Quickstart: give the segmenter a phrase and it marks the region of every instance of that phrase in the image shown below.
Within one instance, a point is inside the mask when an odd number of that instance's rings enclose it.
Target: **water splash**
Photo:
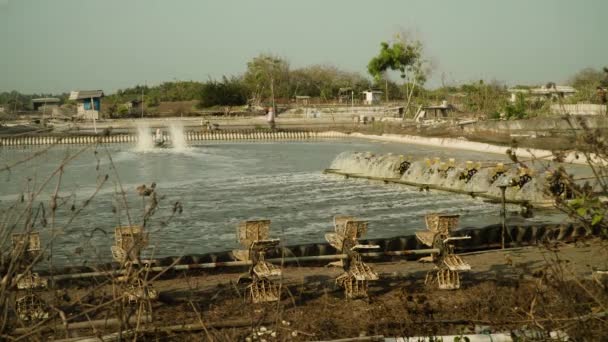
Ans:
[[[399,166],[405,157],[390,154],[380,155],[367,152],[343,152],[335,158],[330,167],[345,172],[369,177],[390,178],[399,178],[404,181],[420,184],[430,184],[457,191],[474,192],[484,193],[497,198],[501,196],[501,192],[497,184],[508,183],[512,180],[519,180],[518,170],[515,165],[510,166],[505,173],[493,179],[494,172],[492,167],[483,167],[467,181],[463,176],[469,171],[461,164],[441,171],[439,163],[431,163],[421,160],[409,160],[410,166],[402,175],[399,171]],[[515,186],[507,188],[506,197],[511,200],[523,200],[535,202],[544,202],[552,199],[545,191],[548,185],[546,178],[541,176],[542,170],[535,170],[537,175],[521,187]]]
[[[136,150],[142,152],[150,151],[154,148],[154,144],[153,140],[152,135],[148,126],[142,123],[137,123],[137,130],[138,136]]]
[[[335,169],[342,170],[346,172],[362,174],[366,176],[388,178],[399,178],[400,176],[398,168],[401,161],[399,156],[391,155],[376,155],[370,152],[360,153],[362,152],[343,152],[337,156],[331,164],[330,168]]]
[[[171,143],[173,149],[178,152],[181,152],[187,149],[188,147],[184,133],[184,129],[182,123],[171,123],[169,127]]]

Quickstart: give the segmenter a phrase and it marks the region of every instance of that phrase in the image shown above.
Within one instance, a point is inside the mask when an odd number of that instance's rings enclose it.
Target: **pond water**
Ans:
[[[16,230],[23,229],[23,219],[18,216],[27,207],[28,191],[39,192],[34,202],[35,229],[40,231],[46,246],[52,240],[52,248],[46,252],[55,265],[95,263],[111,260],[110,247],[113,243],[113,228],[119,224],[142,223],[143,202],[135,190],[137,186],[154,182],[161,199],[158,209],[146,227],[150,234],[150,248],[145,252],[150,256],[170,256],[226,250],[236,247],[235,230],[238,221],[256,218],[272,219],[272,234],[283,239],[285,244],[324,242],[324,233],[333,229],[332,218],[338,214],[353,215],[369,221],[368,238],[397,236],[424,228],[423,214],[434,211],[462,214],[461,225],[479,227],[499,222],[499,206],[463,195],[440,192],[423,192],[401,185],[389,185],[357,179],[347,179],[322,173],[339,153],[346,151],[363,151],[400,153],[420,157],[451,157],[460,160],[506,160],[504,156],[410,145],[354,140],[287,142],[207,143],[191,146],[181,150],[163,149],[141,152],[133,145],[111,145],[86,148],[82,146],[60,146],[45,151],[41,148],[0,148],[1,165],[11,165],[18,161],[31,159],[0,173],[0,205],[4,227],[17,222]],[[59,197],[54,223],[51,213],[51,197],[57,188]],[[554,214],[543,213],[531,219],[538,221],[562,219]],[[183,213],[172,214],[176,201],[182,204]],[[66,159],[70,159],[61,172],[49,177]],[[121,187],[125,190],[127,205],[120,193]],[[523,219],[512,216],[511,222]],[[51,239],[53,230],[57,237]]]

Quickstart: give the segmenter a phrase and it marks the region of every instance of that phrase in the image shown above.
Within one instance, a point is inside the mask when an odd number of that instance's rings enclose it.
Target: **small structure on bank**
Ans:
[[[129,101],[128,101],[123,104],[126,109],[128,110],[128,113],[132,115],[135,114],[141,113],[144,107],[144,104],[142,100],[138,99],[134,99]]]
[[[439,289],[451,290],[460,288],[460,272],[467,271],[471,269],[470,265],[466,263],[458,256],[454,254],[453,240],[471,239],[467,236],[463,237],[451,237],[450,232],[458,226],[459,219],[459,215],[444,215],[432,213],[425,216],[427,231],[416,232],[416,236],[419,241],[425,245],[438,250],[438,253],[433,253],[428,257],[422,258],[421,261],[429,261],[435,263],[435,269],[428,272],[425,280],[425,284],[430,286],[436,283]]]
[[[251,261],[248,277],[250,278],[251,282],[248,286],[253,304],[254,303],[268,302],[280,300],[280,295],[279,288],[273,281],[282,275],[280,268],[266,261],[265,256],[268,251],[277,247],[280,243],[280,239],[270,239],[270,220],[251,220],[241,222],[237,227],[236,235],[239,242],[247,250],[235,250],[232,252],[234,257],[241,261]]]
[[[369,90],[367,91],[363,91],[362,93],[364,97],[364,104],[367,105],[375,105],[380,103],[383,92],[381,91],[373,90]]]
[[[348,87],[342,87],[344,88],[339,88],[338,93],[338,102],[341,104],[348,104],[350,103],[353,107],[354,105],[354,91],[352,88]]]
[[[296,95],[295,98],[296,105],[303,105],[305,106],[309,104],[310,102],[311,97],[310,96],[302,95]]]
[[[45,113],[49,113],[53,114],[57,112],[59,105],[61,101],[59,98],[35,98],[37,99],[32,99],[32,104],[34,111],[37,111]]]
[[[84,91],[73,91],[70,93],[69,100],[77,101],[77,117],[84,119],[95,120],[99,120],[99,114],[101,106],[101,100],[104,95],[103,90],[88,90]]]
[[[522,94],[536,100],[552,100],[563,99],[571,97],[577,93],[576,89],[570,86],[555,85],[555,84],[550,82],[540,87],[527,89],[528,88],[512,88],[508,89],[510,96],[509,101],[513,103],[517,101],[518,94]]]
[[[442,101],[441,105],[435,105],[420,107],[414,118],[415,122],[422,122],[430,120],[436,122],[449,120],[454,118],[453,114],[455,110],[454,106],[453,106],[446,101]]]
[[[358,239],[365,235],[368,225],[368,221],[362,221],[350,216],[336,216],[334,219],[334,233],[327,233],[325,236],[326,240],[339,252],[347,257],[329,265],[342,267],[344,271],[336,280],[337,284],[344,289],[346,298],[352,299],[364,297],[368,297],[368,282],[379,279],[378,274],[369,266],[362,261],[359,252],[360,250],[380,248],[375,245],[365,245],[359,244]]]

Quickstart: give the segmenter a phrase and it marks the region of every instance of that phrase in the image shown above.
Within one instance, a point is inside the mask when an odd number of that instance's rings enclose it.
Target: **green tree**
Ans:
[[[593,68],[584,68],[576,73],[569,79],[569,83],[577,90],[577,92],[573,99],[574,102],[596,102],[596,98],[597,94],[596,90],[598,86],[608,86],[608,68],[604,68],[604,70],[600,70]]]
[[[456,92],[462,93],[465,95],[462,100],[463,108],[467,111],[477,113],[488,114],[492,116],[504,109],[507,104],[508,93],[507,92],[504,84],[496,80],[493,80],[489,82],[484,82],[484,80],[480,80],[477,82],[473,82],[462,84]]]
[[[413,93],[417,86],[424,84],[429,70],[427,61],[423,57],[423,44],[418,40],[412,39],[406,34],[398,34],[392,42],[381,42],[381,46],[379,54],[371,59],[367,66],[368,71],[377,83],[383,79],[387,85],[387,71],[398,71],[404,82],[407,102],[406,111],[409,109]]]
[[[518,92],[516,99],[514,103],[507,103],[505,107],[505,114],[507,119],[522,119],[528,117],[526,100],[524,94]]]
[[[307,95],[313,97],[318,97],[324,100],[335,99],[341,88],[349,88],[358,93],[369,88],[371,82],[358,73],[348,72],[331,65],[314,65],[294,70],[290,72],[290,82],[291,88],[290,92],[293,96],[298,95]]]
[[[268,54],[261,54],[247,63],[247,69],[243,77],[243,80],[251,95],[252,102],[260,104],[265,99],[270,99],[274,107],[275,105],[275,97],[289,98],[290,94],[289,90],[290,86],[289,80],[290,72],[289,63],[284,59]]]
[[[202,85],[200,94],[199,95],[199,107],[226,106],[235,106],[247,104],[247,89],[240,78],[236,77],[228,78],[224,76],[221,81],[210,80]]]

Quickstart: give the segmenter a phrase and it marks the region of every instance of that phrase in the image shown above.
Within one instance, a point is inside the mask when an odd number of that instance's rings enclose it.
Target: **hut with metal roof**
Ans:
[[[47,112],[51,112],[56,109],[59,105],[61,101],[59,98],[35,98],[37,99],[32,99],[32,104],[35,111]]]
[[[429,120],[437,122],[442,121],[453,119],[454,115],[455,107],[444,100],[440,105],[435,105],[420,107],[414,118],[415,122],[423,122]]]
[[[77,101],[77,117],[85,119],[99,119],[99,114],[101,106],[101,99],[104,95],[103,90],[86,90],[84,91],[71,91],[69,99],[72,100]]]
[[[367,105],[374,105],[379,104],[381,100],[381,95],[384,93],[381,91],[372,90],[362,91],[364,98],[364,104]]]

